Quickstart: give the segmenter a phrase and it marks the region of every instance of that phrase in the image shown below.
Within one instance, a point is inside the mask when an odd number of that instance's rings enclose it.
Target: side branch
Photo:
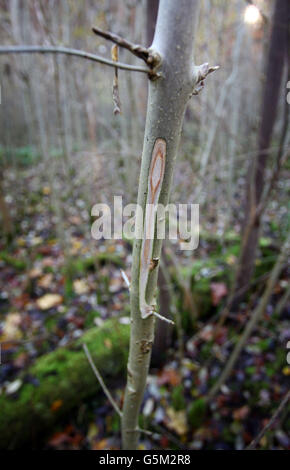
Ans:
[[[193,90],[192,95],[198,95],[201,90],[203,89],[204,85],[204,81],[207,77],[210,74],[218,70],[219,70],[220,66],[209,66],[208,62],[203,64],[198,66],[194,66],[193,75]]]
[[[92,30],[95,34],[113,42],[119,46],[124,48],[128,50],[133,54],[139,58],[145,61],[146,64],[151,68],[155,67],[159,62],[160,58],[150,50],[140,45],[131,42],[123,38],[116,34],[106,31],[100,29],[96,27],[93,27]]]
[[[122,412],[113,398],[110,392],[106,386],[100,373],[96,367],[86,344],[84,342],[83,347],[83,348],[89,363],[99,383],[108,399],[112,405],[117,414],[121,417],[122,417]]]
[[[28,46],[0,46],[0,54],[17,53],[55,53],[64,54],[68,55],[75,56],[86,59],[106,65],[116,68],[124,70],[146,73],[152,76],[152,71],[147,68],[113,61],[100,56],[83,51],[74,49],[60,47],[46,46]]]
[[[266,425],[260,432],[257,437],[253,440],[246,450],[254,450],[257,446],[267,431],[271,429],[273,425],[274,425],[284,409],[288,404],[290,400],[290,391],[288,391],[288,392],[284,397],[277,409],[274,413],[273,415]]]
[[[114,409],[119,416],[121,419],[122,417],[122,412],[105,384],[103,379],[93,360],[91,355],[86,344],[84,342],[83,347],[83,348],[89,363],[104,393]],[[153,433],[144,429],[137,427],[138,428],[131,431],[132,432],[140,432],[149,436],[152,436]]]

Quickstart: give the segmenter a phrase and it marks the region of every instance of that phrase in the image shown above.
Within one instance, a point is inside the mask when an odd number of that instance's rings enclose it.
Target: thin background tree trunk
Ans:
[[[230,305],[234,309],[243,298],[244,294],[247,290],[253,273],[260,230],[261,214],[255,217],[255,212],[261,201],[262,196],[265,184],[265,174],[269,154],[268,149],[270,147],[273,130],[276,118],[283,72],[283,67],[286,60],[289,35],[289,21],[290,7],[289,0],[276,0],[267,63],[262,101],[261,120],[258,141],[259,152],[256,159],[252,162],[249,168],[245,203],[245,218],[243,230],[243,238],[240,258],[236,275],[233,298]],[[237,295],[237,291],[241,291],[242,295]]]

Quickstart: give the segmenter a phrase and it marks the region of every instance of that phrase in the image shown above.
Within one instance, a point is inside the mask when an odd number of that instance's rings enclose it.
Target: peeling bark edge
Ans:
[[[146,301],[146,294],[148,278],[153,266],[157,267],[158,263],[154,265],[154,260],[152,256],[154,237],[156,222],[156,211],[163,182],[166,162],[166,142],[164,139],[158,138],[155,142],[153,149],[148,177],[147,197],[146,204],[146,209],[140,256],[139,290],[139,300],[141,316],[144,319],[153,314],[154,310],[154,303],[148,304]]]

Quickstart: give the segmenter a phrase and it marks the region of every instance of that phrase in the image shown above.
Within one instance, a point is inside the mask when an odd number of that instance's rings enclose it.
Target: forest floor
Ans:
[[[183,294],[176,283],[176,272],[170,270],[178,315],[182,315],[182,336],[183,356],[180,358],[180,345],[175,334],[164,366],[151,370],[142,408],[142,427],[153,431],[152,436],[142,436],[140,449],[244,449],[264,426],[289,388],[290,367],[287,363],[287,343],[290,339],[290,311],[286,307],[277,317],[276,306],[287,286],[286,271],[278,282],[263,318],[242,353],[228,382],[206,408],[204,398],[214,380],[219,376],[225,362],[259,299],[269,271],[277,255],[277,236],[270,230],[266,238],[261,239],[256,279],[247,304],[242,304],[239,312],[229,318],[216,334],[215,328],[217,316],[224,306],[232,271],[236,263],[239,246],[237,234],[232,234],[221,246],[214,237],[201,238],[201,244],[195,255],[180,261],[180,274],[186,279],[200,314],[197,322],[192,320],[191,312],[184,310]],[[130,278],[131,244],[122,240],[93,241],[90,236],[90,220],[87,203],[81,195],[64,195],[66,208],[57,210],[52,204],[52,188],[39,175],[38,171],[30,169],[21,170],[21,182],[8,199],[12,215],[17,221],[14,238],[8,248],[4,240],[0,240],[0,334],[1,347],[0,392],[16,398],[24,380],[33,382],[33,377],[18,375],[42,355],[68,343],[92,327],[102,325],[107,318],[117,317],[121,323],[129,323],[129,294],[121,273],[122,268]],[[41,444],[43,449],[120,449],[120,423],[110,403],[101,392],[95,398],[80,405],[60,421]],[[290,449],[290,418],[285,411],[275,427],[261,439],[260,449]],[[122,403],[125,377],[118,378],[112,392],[117,402]],[[56,402],[52,404],[52,412],[63,405]],[[180,254],[175,246],[176,257]],[[11,187],[14,178],[11,172]]]

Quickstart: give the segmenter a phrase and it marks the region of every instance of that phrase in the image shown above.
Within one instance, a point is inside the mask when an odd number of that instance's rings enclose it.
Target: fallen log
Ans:
[[[94,395],[101,388],[90,366],[82,348],[84,342],[89,349],[96,365],[106,382],[125,371],[129,339],[129,326],[120,324],[117,320],[111,320],[104,323],[102,327],[91,329],[80,338],[68,346],[60,348],[39,358],[25,373],[33,378],[32,383],[24,383],[14,395],[6,395],[4,391],[0,396],[0,449],[35,448],[39,440],[39,436],[52,429],[59,419],[88,398]]]

